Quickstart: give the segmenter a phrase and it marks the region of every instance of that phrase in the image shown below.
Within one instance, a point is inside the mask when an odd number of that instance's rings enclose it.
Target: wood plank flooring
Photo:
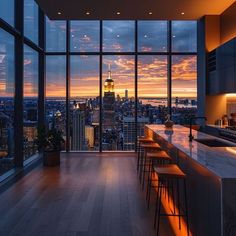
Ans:
[[[62,154],[62,161],[60,167],[47,168],[40,166],[33,170],[0,195],[0,236],[28,236],[91,236],[148,236],[157,235],[153,228],[153,215],[154,207],[147,211],[145,200],[145,193],[141,191],[136,173],[135,158],[135,154],[129,153],[118,153],[90,154],[71,153],[69,154]],[[173,236],[167,221],[161,222],[160,236]]]

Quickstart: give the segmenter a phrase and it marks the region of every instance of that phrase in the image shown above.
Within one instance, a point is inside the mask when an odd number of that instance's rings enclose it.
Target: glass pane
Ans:
[[[102,146],[103,150],[134,150],[135,138],[135,112],[134,73],[134,56],[103,56],[103,103],[102,114],[103,118],[102,137]],[[111,68],[109,71],[109,64]]]
[[[184,124],[188,124],[190,116],[196,115],[197,109],[197,69],[196,56],[172,56],[172,119],[175,123]]]
[[[34,0],[24,0],[24,35],[34,42],[34,43],[38,44],[38,6]]]
[[[50,129],[54,127],[63,132],[64,140],[66,136],[66,56],[47,56],[46,59],[46,120],[47,128]]]
[[[175,52],[196,52],[197,50],[197,22],[195,21],[172,21],[172,51]]]
[[[36,142],[37,136],[38,114],[38,53],[29,47],[25,45],[24,48],[24,103],[23,101],[24,109],[24,117],[23,121],[24,127],[23,126],[24,140],[24,160],[28,158],[37,152],[37,146]]]
[[[103,51],[106,52],[133,52],[134,50],[134,21],[103,21]]]
[[[100,47],[99,43],[100,33],[99,35],[100,30],[99,21],[71,21],[71,49],[69,49],[73,52],[98,52]]]
[[[14,8],[14,4],[15,0],[0,0],[0,17],[5,21],[11,25],[14,26],[14,13],[15,9]]]
[[[14,164],[14,125],[13,127],[14,121],[14,104],[15,82],[14,84],[15,78],[15,69],[14,64],[15,60],[14,51],[14,37],[1,29],[0,30],[0,175],[12,168],[13,168]]]
[[[49,20],[46,16],[46,51],[51,52],[65,52],[66,50],[66,21],[53,21]]]
[[[140,121],[140,123],[147,123],[162,124],[166,120],[167,108],[167,57],[159,55],[160,56],[152,56],[147,55],[143,56],[139,56],[138,59],[138,118]],[[138,131],[138,135],[143,135],[143,125]]]
[[[143,52],[166,52],[167,50],[167,21],[138,21],[138,51]]]
[[[98,151],[99,149],[100,135],[99,137],[100,115],[100,110],[99,87],[99,56],[71,56],[71,85],[70,89],[71,95],[70,105],[71,117],[71,137],[71,150],[81,150]]]

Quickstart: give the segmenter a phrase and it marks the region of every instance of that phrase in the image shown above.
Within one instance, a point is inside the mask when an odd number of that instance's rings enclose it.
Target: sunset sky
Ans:
[[[167,55],[138,55],[138,97],[167,97]],[[99,95],[99,55],[73,55],[71,58],[71,96],[94,97]],[[196,56],[192,55],[174,55],[172,58],[172,96],[187,97],[196,97]],[[135,64],[133,55],[103,55],[103,84],[108,75],[108,64],[111,64],[112,76],[115,83],[115,93],[123,96],[126,89],[129,91],[129,97],[134,96],[134,92]],[[103,52],[134,52],[134,21],[103,21]],[[138,52],[159,52],[163,53],[167,52],[167,21],[140,21],[138,24]],[[76,52],[98,52],[99,48],[99,21],[71,21],[71,51]],[[46,63],[46,97],[63,97],[66,93],[66,65],[65,56],[47,56]],[[172,50],[175,52],[196,52],[196,22],[174,21],[172,31]],[[24,67],[24,93],[25,97],[37,96],[37,75],[37,54],[31,49],[25,46]],[[48,21],[47,26],[47,51],[65,52],[65,21],[55,22]],[[0,71],[1,75],[0,84],[0,90],[1,96],[9,96],[9,87],[13,87],[13,80],[9,78],[6,68],[10,60],[10,55],[7,55],[6,48],[7,40],[5,35],[0,33],[0,40],[5,39],[0,47]]]

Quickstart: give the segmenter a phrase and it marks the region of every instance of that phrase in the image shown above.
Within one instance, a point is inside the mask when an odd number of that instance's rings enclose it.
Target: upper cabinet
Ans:
[[[208,54],[208,66],[207,89],[207,93],[212,95],[216,94],[225,93],[235,93],[236,91],[236,39],[233,39],[228,42],[222,45]]]

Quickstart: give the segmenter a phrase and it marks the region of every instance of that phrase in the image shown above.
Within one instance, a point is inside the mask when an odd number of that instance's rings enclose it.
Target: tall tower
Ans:
[[[114,82],[112,78],[111,77],[111,71],[110,66],[109,64],[108,77],[105,81],[104,86],[103,107],[103,128],[104,130],[111,129],[115,126],[115,97],[114,86]]]
[[[73,111],[72,120],[73,129],[72,130],[72,145],[71,149],[74,150],[84,150],[85,138],[85,112],[83,109],[79,108],[75,108]]]

